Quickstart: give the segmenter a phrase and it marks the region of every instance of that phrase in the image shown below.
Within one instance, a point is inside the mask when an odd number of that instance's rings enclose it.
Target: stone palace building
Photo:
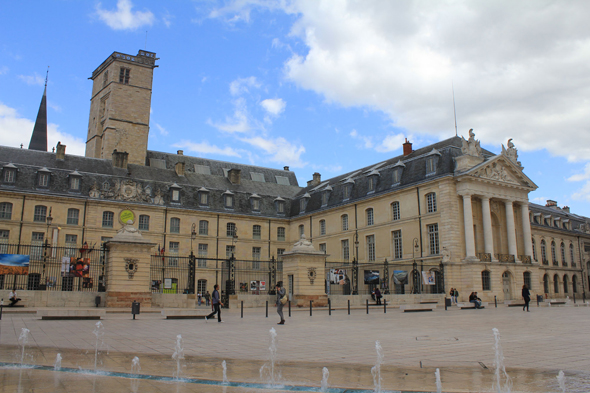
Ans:
[[[214,283],[223,283],[220,261],[232,256],[245,261],[278,261],[279,271],[281,258],[304,235],[317,251],[323,251],[325,266],[347,266],[353,261],[362,266],[389,263],[387,282],[391,282],[391,296],[413,293],[442,293],[455,286],[464,301],[473,290],[485,301],[520,299],[520,289],[525,282],[534,294],[551,298],[580,297],[589,290],[590,252],[590,219],[577,215],[549,200],[545,206],[530,203],[527,195],[538,187],[524,172],[511,139],[498,155],[482,148],[471,129],[468,139],[457,136],[419,148],[405,140],[403,154],[330,179],[322,179],[318,172],[302,187],[290,168],[275,169],[187,156],[180,149],[176,154],[147,150],[153,73],[157,54],[142,50],[135,56],[114,52],[94,71],[85,157],[66,154],[66,145],[47,151],[46,97],[44,93],[29,149],[0,146],[0,253],[11,253],[9,245],[45,246],[43,270],[48,259],[46,247],[96,248],[108,241],[129,221],[152,246],[152,254],[168,258],[187,257],[193,252],[199,260],[190,287],[199,292],[212,291]],[[416,281],[393,279],[394,272],[411,272],[415,268],[438,281],[435,286],[419,285]],[[18,283],[27,290],[26,282],[8,274],[0,275],[0,286],[5,290]],[[60,285],[38,272],[40,283],[34,289],[47,291]],[[151,292],[172,293],[158,286]],[[364,284],[361,276],[357,290],[359,294]]]

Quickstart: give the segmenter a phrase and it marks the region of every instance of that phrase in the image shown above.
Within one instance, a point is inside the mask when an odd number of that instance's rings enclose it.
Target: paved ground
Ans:
[[[311,318],[308,310],[296,310],[284,326],[276,326],[278,316],[273,311],[267,320],[264,309],[245,309],[243,320],[238,310],[222,311],[224,323],[200,320],[164,320],[156,313],[144,313],[134,321],[129,314],[107,314],[98,364],[100,370],[129,372],[133,355],[140,357],[143,374],[172,376],[177,364],[171,359],[177,335],[183,336],[185,358],[182,377],[222,380],[221,362],[226,359],[228,381],[261,382],[259,368],[269,359],[269,329],[274,327],[278,334],[277,359],[283,383],[319,386],[324,365],[330,370],[330,385],[336,387],[373,388],[370,368],[376,362],[375,341],[380,341],[384,355],[382,372],[384,390],[436,391],[434,369],[441,368],[443,391],[491,391],[494,378],[494,327],[499,328],[507,371],[515,385],[512,391],[560,391],[555,377],[560,369],[565,371],[569,392],[590,392],[590,325],[590,307],[572,307],[532,308],[528,314],[519,308],[500,307],[481,310],[438,309],[433,312],[411,313],[373,308],[367,316],[364,310],[353,310],[351,316],[344,310],[333,311],[330,317],[326,311],[315,310]],[[64,367],[94,369],[95,321],[40,321],[32,314],[4,314],[0,327],[0,362],[13,362],[21,359],[16,344],[23,327],[31,330],[25,363],[52,365],[58,352],[62,354]],[[48,378],[45,371],[28,371],[24,380],[17,370],[4,370],[4,386],[16,387],[17,377],[30,388]],[[113,391],[111,386],[123,383],[120,378],[93,377],[93,391]],[[185,384],[173,387],[177,390],[222,392],[221,387]],[[170,384],[142,381],[141,391],[173,391]],[[61,382],[48,391],[76,391]],[[223,387],[227,391],[257,391],[261,389]],[[124,391],[134,390],[127,379]],[[61,373],[65,381],[72,376]],[[96,390],[96,383],[103,387]]]

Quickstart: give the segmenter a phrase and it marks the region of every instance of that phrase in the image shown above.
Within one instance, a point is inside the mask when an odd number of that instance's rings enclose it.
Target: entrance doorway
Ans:
[[[504,272],[502,276],[504,298],[504,300],[510,300],[512,299],[511,286],[511,276],[509,272]]]

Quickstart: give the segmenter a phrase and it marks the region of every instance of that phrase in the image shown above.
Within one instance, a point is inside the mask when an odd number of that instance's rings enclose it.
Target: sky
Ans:
[[[497,154],[512,137],[525,173],[540,187],[528,195],[531,202],[545,204],[547,199],[557,200],[559,206],[570,206],[572,212],[590,217],[590,74],[590,1],[566,1],[381,1],[264,0],[204,1],[108,0],[99,1],[35,0],[0,2],[0,145],[28,147],[49,65],[48,96],[49,147],[60,141],[67,146],[67,154],[84,155],[92,82],[87,77],[114,51],[135,55],[141,48],[155,52],[159,58],[154,76],[148,149],[173,153],[180,149],[187,155],[275,168],[289,166],[302,186],[318,171],[324,180],[401,154],[405,137],[417,148],[454,136],[453,91],[458,133],[467,137],[471,127],[483,147]]]

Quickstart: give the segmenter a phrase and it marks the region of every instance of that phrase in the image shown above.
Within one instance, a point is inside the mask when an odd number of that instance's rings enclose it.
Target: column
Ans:
[[[517,250],[516,237],[514,216],[513,205],[513,201],[505,201],[506,215],[507,231],[508,249],[508,253],[512,255],[517,259]]]
[[[530,218],[529,214],[528,203],[525,202],[521,204],[521,216],[523,229],[524,245],[524,254],[531,257],[531,261],[533,261],[532,238],[531,233]]]
[[[466,259],[472,260],[476,259],[475,252],[475,243],[473,225],[472,208],[471,199],[471,195],[462,195],[463,199],[464,221],[465,237]]]
[[[494,257],[493,250],[494,252],[493,236],[493,232],[491,218],[490,202],[490,198],[484,196],[481,198],[482,202],[483,230],[484,234],[484,252],[490,254],[493,261]]]

